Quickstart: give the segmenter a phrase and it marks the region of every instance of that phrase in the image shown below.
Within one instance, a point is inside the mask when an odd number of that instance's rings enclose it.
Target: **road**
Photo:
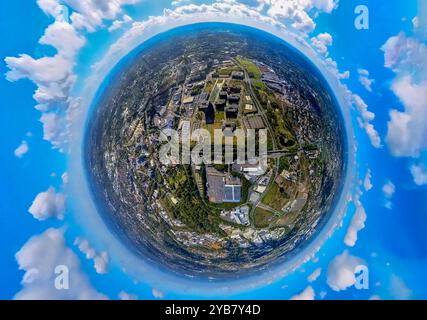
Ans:
[[[273,131],[269,121],[264,111],[264,109],[261,105],[253,90],[252,85],[251,79],[246,69],[235,59],[235,63],[239,65],[244,71],[245,77],[245,82],[247,83],[247,87],[252,100],[254,103],[258,111],[258,113],[262,118],[268,129],[272,137],[273,155],[278,154],[277,149],[276,138]],[[257,202],[254,204],[250,213],[251,221],[251,226],[254,227],[254,218],[253,218],[256,207],[260,204],[261,200],[268,191],[274,182],[274,177],[278,176],[279,162],[279,157],[274,156],[271,158],[276,158],[276,163],[273,174],[268,186]]]

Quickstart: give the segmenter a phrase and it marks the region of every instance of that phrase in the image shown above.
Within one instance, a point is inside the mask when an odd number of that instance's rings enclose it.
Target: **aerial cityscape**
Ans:
[[[103,94],[88,129],[86,150],[87,168],[97,203],[115,230],[141,254],[177,272],[208,277],[226,277],[261,269],[294,253],[310,240],[326,220],[340,191],[344,166],[344,133],[340,116],[326,83],[302,56],[275,38],[247,30],[214,29],[199,29],[189,34],[178,34],[159,41],[140,53],[115,76],[115,80]],[[194,132],[206,134],[204,142],[212,152],[212,158],[200,163],[188,163],[182,160],[194,154],[201,136],[194,138]],[[170,137],[165,137],[170,130],[176,131],[182,144],[180,152],[171,152],[167,162],[162,161],[161,150]],[[258,144],[251,154],[243,144],[243,160],[238,157],[238,136],[248,132]],[[231,159],[225,159],[224,151],[231,150]],[[267,153],[263,158],[263,143]],[[221,139],[212,139],[218,133]]]
[[[272,318],[294,307],[301,314],[301,303],[284,303],[280,300],[427,300],[427,56],[427,0],[352,0],[16,0],[1,2],[0,90],[2,94],[0,178],[0,300],[152,300],[134,304],[155,318]],[[312,309],[329,303],[317,301]],[[391,303],[377,303],[391,310]]]

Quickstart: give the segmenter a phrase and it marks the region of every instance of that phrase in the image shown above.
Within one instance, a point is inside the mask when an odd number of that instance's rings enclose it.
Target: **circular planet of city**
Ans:
[[[87,123],[83,148],[85,171],[96,207],[111,231],[134,253],[160,268],[177,274],[208,279],[228,279],[256,273],[289,260],[314,240],[332,215],[342,191],[346,162],[346,139],[343,119],[334,94],[323,76],[313,63],[283,40],[263,31],[238,25],[209,23],[181,27],[156,36],[136,49],[117,65],[100,90]]]

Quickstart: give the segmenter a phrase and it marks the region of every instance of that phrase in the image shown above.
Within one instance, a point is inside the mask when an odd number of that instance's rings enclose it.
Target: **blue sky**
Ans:
[[[427,281],[423,276],[427,263],[427,207],[426,203],[427,177],[427,145],[423,138],[427,132],[427,72],[426,25],[418,1],[347,1],[343,0],[297,1],[293,9],[284,13],[277,4],[288,5],[289,1],[201,1],[138,1],[115,0],[116,6],[104,12],[91,1],[86,1],[86,7],[77,5],[72,1],[26,1],[1,2],[0,30],[2,38],[0,72],[0,90],[3,96],[3,114],[0,118],[1,155],[0,188],[2,196],[0,203],[0,299],[23,298],[136,298],[147,299],[212,297],[207,293],[187,294],[172,282],[164,283],[155,280],[156,274],[132,274],[126,260],[121,259],[107,237],[100,236],[102,227],[88,228],[89,221],[80,207],[82,201],[68,184],[65,172],[72,177],[75,158],[71,155],[76,132],[67,132],[67,115],[73,102],[80,103],[83,118],[94,91],[113,65],[131,49],[156,33],[176,25],[205,21],[232,21],[269,29],[273,22],[281,25],[275,30],[287,39],[293,35],[305,43],[305,54],[318,60],[335,84],[336,93],[344,97],[342,108],[349,112],[357,146],[355,171],[358,176],[351,192],[351,201],[342,222],[316,255],[294,272],[267,285],[233,294],[219,293],[213,297],[286,299],[292,298],[339,299],[414,299],[427,298]],[[53,265],[67,260],[80,284],[65,292],[52,289]],[[363,263],[369,270],[369,290],[359,290],[354,287],[354,274],[348,273],[355,263]],[[369,8],[370,26],[368,30],[356,30],[353,23],[355,5],[364,4]],[[39,42],[46,29],[52,25],[50,36]],[[321,274],[311,283],[307,278],[314,272]],[[54,58],[45,65],[41,65],[45,56]],[[13,59],[24,53],[30,57]],[[43,94],[33,96],[38,87]]]

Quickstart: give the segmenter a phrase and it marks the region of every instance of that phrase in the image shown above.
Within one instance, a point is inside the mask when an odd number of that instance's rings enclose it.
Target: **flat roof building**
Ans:
[[[227,118],[236,118],[238,114],[238,106],[237,104],[234,104],[227,106],[225,109],[226,114]]]
[[[244,78],[244,73],[241,71],[233,71],[231,75],[232,79],[239,80],[243,80]]]
[[[257,115],[253,116],[249,116],[244,119],[244,123],[247,128],[252,129],[261,129],[265,128],[265,124],[261,116]]]
[[[241,201],[241,186],[240,179],[229,174],[223,173],[219,171],[212,167],[206,167],[207,187],[207,195],[210,202],[214,203],[233,202],[237,203]]]
[[[194,97],[192,96],[187,96],[189,97],[185,97],[183,100],[183,104],[189,104],[193,103],[194,99]]]

